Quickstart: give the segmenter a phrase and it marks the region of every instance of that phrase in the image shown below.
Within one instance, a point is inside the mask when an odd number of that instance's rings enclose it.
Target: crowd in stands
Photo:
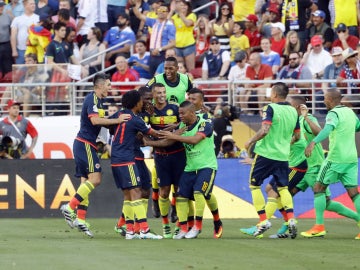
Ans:
[[[358,60],[359,40],[359,1],[341,0],[218,0],[218,9],[215,5],[205,6],[209,1],[197,0],[16,0],[0,0],[0,82],[11,72],[13,64],[25,64],[26,55],[33,54],[37,56],[37,63],[56,64],[51,75],[51,81],[62,82],[70,81],[68,71],[60,65],[69,63],[81,66],[81,77],[85,78],[101,70],[102,56],[88,57],[113,47],[105,56],[107,67],[115,65],[110,71],[113,82],[141,81],[139,86],[144,84],[155,75],[163,72],[163,60],[169,56],[176,56],[187,74],[193,79],[212,80],[250,80],[287,79],[291,80],[290,86],[293,93],[306,93],[308,85],[292,82],[297,79],[336,79],[337,83],[329,85],[320,83],[316,91],[321,95],[329,88],[337,86],[345,88],[344,93],[351,94],[359,92],[357,83],[344,83],[343,80],[360,79],[360,64]],[[255,95],[261,106],[264,101],[264,91],[270,84],[252,82],[246,85],[236,85],[234,90],[241,95],[241,106],[247,109],[245,102]],[[51,88],[45,100],[63,103],[68,98],[67,89]],[[130,86],[120,86],[115,96],[127,90]]]

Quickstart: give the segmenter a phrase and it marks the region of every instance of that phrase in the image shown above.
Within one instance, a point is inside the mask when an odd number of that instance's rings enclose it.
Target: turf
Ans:
[[[326,226],[328,233],[325,238],[307,239],[299,236],[295,239],[268,239],[269,235],[276,232],[281,224],[281,220],[272,220],[273,226],[265,235],[263,239],[257,239],[240,233],[239,228],[253,226],[257,220],[245,219],[234,219],[224,220],[224,233],[222,239],[212,239],[212,224],[211,220],[205,220],[203,230],[198,239],[186,240],[125,240],[113,231],[115,221],[111,219],[90,219],[95,238],[89,239],[77,230],[68,228],[63,219],[0,219],[0,269],[34,269],[38,270],[47,269],[84,269],[88,270],[97,269],[103,270],[112,269],[154,269],[158,270],[187,269],[317,269],[359,269],[359,250],[360,240],[353,240],[359,230],[353,221],[342,219],[326,219]],[[298,225],[299,232],[309,229],[313,224],[314,220],[300,219]],[[149,223],[154,231],[161,233],[160,219],[150,219]]]

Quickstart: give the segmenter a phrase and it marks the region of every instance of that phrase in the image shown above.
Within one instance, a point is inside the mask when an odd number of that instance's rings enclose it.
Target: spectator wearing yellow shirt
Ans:
[[[195,68],[195,56],[196,50],[195,39],[193,33],[196,21],[197,21],[196,15],[192,11],[191,5],[190,1],[182,0],[177,0],[173,6],[172,12],[176,12],[176,14],[171,17],[175,26],[176,30],[175,43],[175,49],[177,57],[179,61],[184,61],[189,71]]]
[[[233,33],[230,37],[231,60],[233,62],[235,58],[235,56],[237,52],[242,50],[247,52],[248,55],[250,52],[250,46],[248,37],[242,32],[245,30],[245,24],[242,22],[234,22]]]

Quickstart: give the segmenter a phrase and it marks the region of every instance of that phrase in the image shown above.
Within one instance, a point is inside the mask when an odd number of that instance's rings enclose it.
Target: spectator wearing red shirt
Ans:
[[[128,68],[128,64],[126,58],[123,56],[120,56],[116,57],[115,62],[117,70],[112,76],[112,82],[134,82],[139,81],[140,77],[138,72],[136,70]],[[120,95],[126,92],[135,88],[137,87],[134,85],[118,85],[120,86],[116,86],[109,92],[111,92],[111,96],[113,96],[112,100],[108,100],[115,103],[120,101]]]
[[[258,18],[257,16],[253,14],[249,14],[246,18],[245,26],[246,26],[244,33],[249,39],[250,47],[250,52],[259,51],[261,51],[260,46],[261,41],[261,37],[262,37],[259,31],[257,26]]]
[[[281,22],[271,23],[271,39],[270,37],[271,45],[271,50],[278,53],[281,56],[279,57],[283,57],[283,52],[285,47],[286,39],[284,36],[285,29],[285,25]],[[284,61],[282,59],[281,67]]]
[[[261,64],[261,57],[259,53],[256,52],[251,54],[249,58],[249,62],[250,66],[249,65],[246,71],[246,80],[250,80],[253,82],[249,84],[248,83],[247,88],[251,88],[253,95],[257,96],[260,111],[264,105],[265,98],[266,94],[266,88],[269,88],[271,84],[269,83],[257,83],[253,81],[260,80],[272,80],[273,76],[272,70],[270,66],[266,64]]]
[[[349,34],[349,31],[346,25],[342,23],[341,23],[337,26],[336,30],[338,37],[333,43],[332,46],[335,47],[339,46],[340,47],[344,50],[348,49],[346,48],[352,48],[350,49],[356,50],[359,42],[359,38],[355,36]]]

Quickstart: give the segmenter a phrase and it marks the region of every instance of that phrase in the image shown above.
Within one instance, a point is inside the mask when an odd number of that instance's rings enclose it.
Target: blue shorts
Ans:
[[[113,166],[112,164],[112,170],[115,182],[117,188],[121,188],[122,190],[127,189],[132,189],[137,187],[141,187],[141,183],[138,169],[135,163],[129,163],[129,164],[121,166]]]
[[[159,187],[169,186],[173,184],[173,185],[178,187],[180,178],[184,170],[186,163],[186,158],[184,150],[178,152],[170,154],[161,154],[155,153],[154,158],[157,175]]]
[[[307,171],[307,161],[305,160],[295,167],[291,168],[288,168],[289,172],[288,177],[289,175],[289,179],[288,190],[290,191],[297,186],[304,177]],[[275,182],[272,178],[269,183],[272,187],[274,191],[278,192],[276,183]]]
[[[177,194],[178,196],[190,199],[193,199],[193,195],[195,192],[203,194],[206,199],[210,199],[212,190],[214,185],[214,182],[216,174],[216,170],[209,168],[206,168],[195,171],[189,172],[183,172],[180,180],[179,187]]]
[[[88,178],[88,174],[96,172],[101,172],[101,167],[98,155],[96,149],[89,144],[78,140],[74,140],[73,146],[73,150],[74,158],[76,166],[76,172],[75,177],[81,177]]]
[[[141,183],[141,188],[144,190],[149,190],[151,187],[151,179],[149,171],[144,160],[137,160],[136,158],[135,162],[137,169],[138,169]]]
[[[195,44],[191,45],[181,48],[177,48],[176,46],[175,50],[176,56],[181,57],[185,57],[189,55],[197,53],[196,52],[196,48]]]
[[[270,159],[260,156],[256,154],[253,163],[250,173],[250,177],[249,181],[251,186],[261,186],[265,179],[269,177],[269,176],[273,176],[274,181],[278,187],[283,187],[288,186],[289,181],[288,178],[289,169],[287,161],[279,161]]]

